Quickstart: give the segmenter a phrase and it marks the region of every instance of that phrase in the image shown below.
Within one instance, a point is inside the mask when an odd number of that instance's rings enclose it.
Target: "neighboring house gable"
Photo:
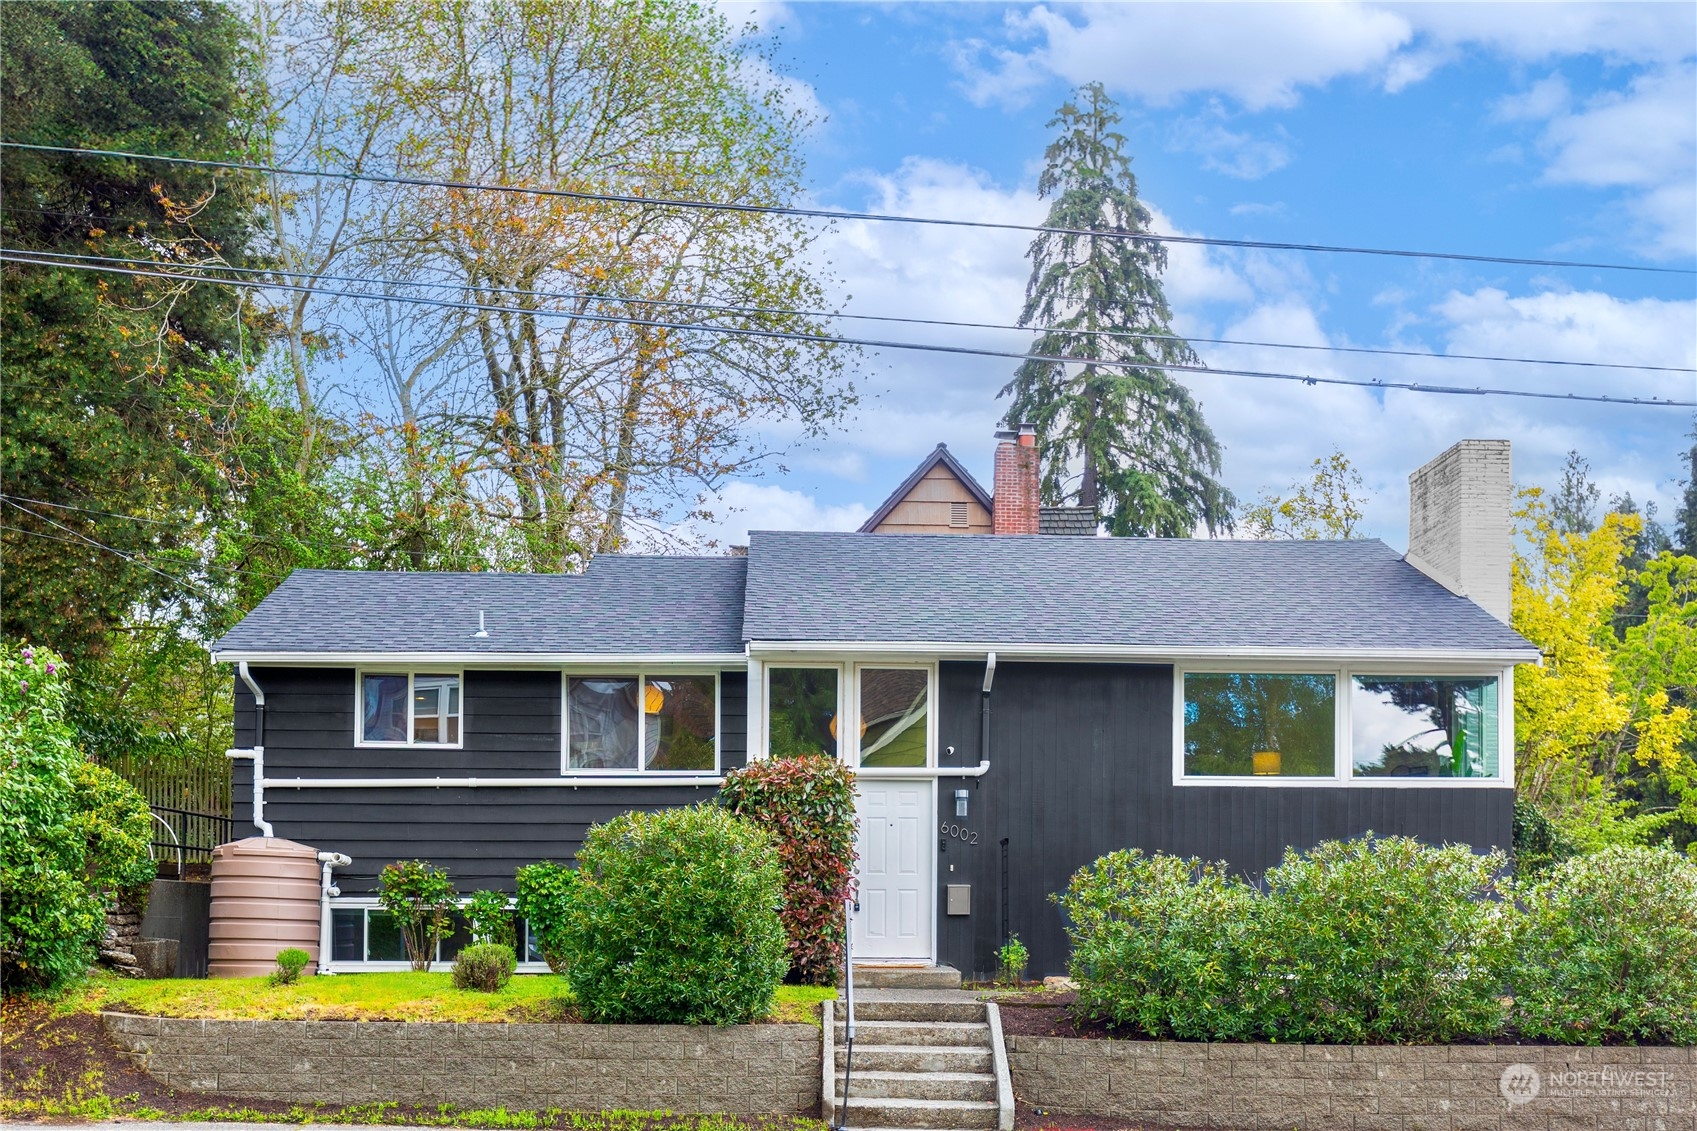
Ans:
[[[992,527],[992,498],[943,444],[939,444],[859,528],[859,533],[988,534]]]

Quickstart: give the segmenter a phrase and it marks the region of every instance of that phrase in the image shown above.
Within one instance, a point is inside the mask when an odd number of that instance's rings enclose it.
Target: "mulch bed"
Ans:
[[[290,1104],[264,1101],[234,1101],[227,1097],[210,1097],[169,1088],[150,1077],[132,1062],[107,1035],[97,1015],[86,1012],[60,1012],[57,1003],[13,996],[0,1003],[0,1093],[9,1101],[59,1101],[69,1104],[85,1103],[104,1094],[120,1109],[146,1108],[177,1116],[208,1109],[240,1107],[269,1114],[289,1112]],[[33,1116],[30,1112],[13,1112],[11,1118],[63,1121],[64,1115]]]
[[[1070,1008],[1076,1003],[1077,992],[1065,991],[1001,996],[997,998],[1004,1035],[1106,1039],[1132,1036],[1095,1021],[1078,1021]]]

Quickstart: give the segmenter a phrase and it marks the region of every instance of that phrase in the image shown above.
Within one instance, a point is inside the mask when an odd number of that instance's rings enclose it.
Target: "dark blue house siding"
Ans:
[[[447,869],[462,893],[480,889],[511,890],[514,868],[540,859],[571,861],[588,827],[627,811],[688,804],[713,796],[710,787],[541,786],[537,787],[269,789],[265,814],[277,836],[353,857],[353,865],[336,872],[343,895],[369,895],[383,865],[399,859],[423,858]],[[354,748],[354,669],[256,668],[252,674],[266,694],[266,777],[559,777],[561,752],[561,674],[557,671],[465,671],[463,694],[464,749]],[[746,764],[746,673],[721,673],[721,759],[726,769]],[[233,768],[235,834],[252,836],[252,762],[238,759]],[[252,694],[236,681],[236,742],[241,748],[252,744],[255,719]]]
[[[1129,847],[1223,860],[1252,879],[1279,860],[1286,846],[1308,847],[1322,840],[1365,833],[1406,834],[1434,843],[1466,843],[1482,850],[1510,844],[1513,796],[1511,788],[1176,787],[1172,783],[1173,668],[1164,665],[1003,663],[994,678],[990,771],[984,778],[941,780],[939,823],[963,825],[978,837],[976,844],[939,836],[939,957],[967,972],[990,972],[1002,938],[1003,838],[1006,844],[1006,926],[1029,946],[1033,975],[1064,973],[1068,950],[1061,915],[1048,896],[1064,888],[1074,870],[1108,852]],[[939,742],[950,764],[975,765],[979,749],[982,663],[941,664]],[[972,913],[965,917],[946,916],[941,888],[952,882],[972,885]],[[955,818],[953,792],[969,789],[969,817]]]

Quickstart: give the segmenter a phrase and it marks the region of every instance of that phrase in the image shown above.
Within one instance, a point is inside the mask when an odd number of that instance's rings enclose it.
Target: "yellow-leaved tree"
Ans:
[[[1610,513],[1590,532],[1563,532],[1538,487],[1521,493],[1519,540],[1513,564],[1513,627],[1543,650],[1543,665],[1522,665],[1515,673],[1516,785],[1520,796],[1551,816],[1579,848],[1593,848],[1611,842],[1652,840],[1672,822],[1697,823],[1697,765],[1692,756],[1697,724],[1690,701],[1697,686],[1697,558],[1665,551],[1635,569],[1634,552],[1643,521],[1639,515]],[[1643,613],[1625,611],[1635,593]]]

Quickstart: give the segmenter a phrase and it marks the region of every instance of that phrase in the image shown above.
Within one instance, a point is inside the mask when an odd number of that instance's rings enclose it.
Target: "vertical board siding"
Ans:
[[[1220,860],[1253,880],[1279,860],[1287,845],[1305,849],[1322,840],[1373,832],[1414,836],[1430,843],[1466,843],[1482,850],[1510,844],[1513,792],[1510,788],[1206,787],[1172,785],[1173,671],[1162,665],[1004,663],[998,666],[992,699],[991,770],[980,780],[942,779],[939,824],[965,826],[978,843],[939,836],[939,956],[967,973],[992,971],[1001,937],[1001,838],[1008,838],[1008,926],[1030,948],[1032,975],[1063,974],[1068,952],[1062,915],[1048,897],[1064,888],[1074,871],[1109,851],[1131,847]],[[983,663],[947,662],[940,665],[939,747],[955,746],[951,765],[977,763]],[[947,917],[941,887],[950,883],[972,885],[972,914]],[[969,789],[969,817],[954,817],[954,790]]]
[[[511,890],[516,867],[540,860],[572,861],[588,827],[634,809],[649,810],[694,803],[714,796],[712,787],[547,786],[487,788],[428,788],[268,789],[265,815],[277,836],[353,857],[354,864],[336,873],[344,896],[370,895],[382,866],[399,859],[421,858],[446,868],[460,890]],[[266,777],[559,777],[561,765],[561,672],[466,670],[462,692],[464,749],[354,746],[354,669],[268,668],[252,672],[266,696]],[[746,765],[746,673],[721,673],[721,761],[725,769]],[[256,835],[251,805],[252,763],[242,759],[232,767],[235,836]],[[252,693],[235,681],[237,745],[253,745],[255,717]]]

